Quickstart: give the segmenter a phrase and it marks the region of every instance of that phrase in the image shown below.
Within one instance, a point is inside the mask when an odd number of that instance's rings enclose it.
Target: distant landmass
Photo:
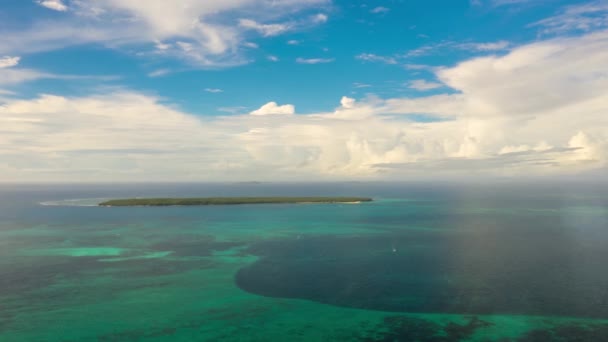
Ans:
[[[229,205],[252,204],[293,204],[316,203],[354,203],[369,202],[374,199],[366,197],[210,197],[208,198],[145,198],[117,199],[105,201],[99,204],[99,206],[109,206],[113,207],[124,206],[188,206],[211,205]]]

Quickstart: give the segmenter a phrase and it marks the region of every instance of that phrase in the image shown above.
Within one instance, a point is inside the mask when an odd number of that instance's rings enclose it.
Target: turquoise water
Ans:
[[[270,185],[264,184],[73,186],[0,186],[0,341],[474,341],[608,341],[608,273],[604,264],[608,257],[608,188],[596,185],[539,185],[463,186],[347,183],[337,184]],[[374,203],[348,204],[260,205],[197,207],[103,208],[93,206],[102,199],[141,196],[243,196],[247,195],[342,196],[374,196]]]

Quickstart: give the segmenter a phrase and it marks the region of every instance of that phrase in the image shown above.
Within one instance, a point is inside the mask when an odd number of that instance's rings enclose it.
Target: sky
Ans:
[[[608,1],[516,0],[378,0],[367,1],[299,0],[0,0],[0,182],[264,181],[498,179],[563,177],[593,179],[608,179]]]

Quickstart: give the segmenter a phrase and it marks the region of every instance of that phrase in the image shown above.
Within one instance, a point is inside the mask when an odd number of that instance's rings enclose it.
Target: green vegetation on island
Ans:
[[[143,198],[121,199],[110,200],[100,203],[99,206],[187,206],[210,205],[228,205],[251,204],[290,204],[313,203],[351,203],[370,202],[373,198],[361,197],[211,197],[207,198]]]

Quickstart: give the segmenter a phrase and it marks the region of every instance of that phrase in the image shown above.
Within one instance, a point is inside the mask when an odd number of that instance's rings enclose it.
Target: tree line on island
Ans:
[[[99,206],[184,206],[207,205],[226,205],[249,204],[291,204],[314,203],[353,203],[370,202],[373,198],[363,197],[209,197],[205,198],[142,198],[120,199],[109,200],[99,203]]]

